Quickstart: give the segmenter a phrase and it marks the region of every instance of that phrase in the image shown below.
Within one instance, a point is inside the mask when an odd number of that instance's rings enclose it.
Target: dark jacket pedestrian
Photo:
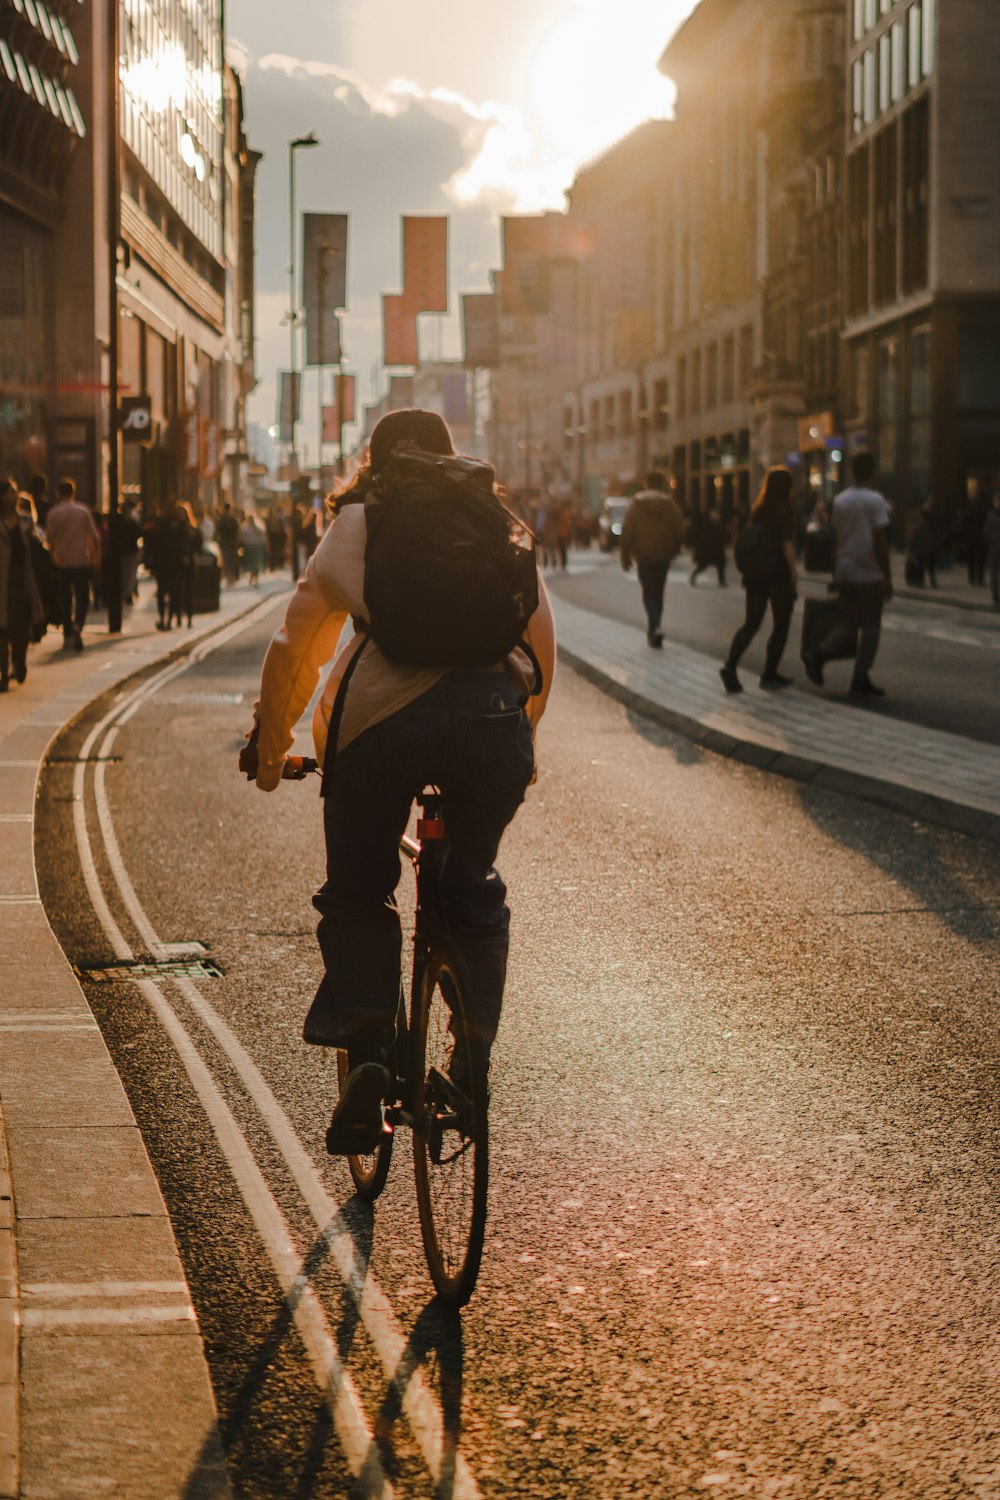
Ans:
[[[647,620],[647,640],[650,647],[662,648],[663,636],[661,628],[665,590],[670,564],[683,545],[684,521],[679,505],[666,490],[664,476],[653,470],[646,477],[646,487],[633,498],[623,522],[620,550],[622,567],[627,572],[635,561]]]
[[[984,523],[983,542],[986,552],[992,603],[1000,608],[1000,489],[993,496],[992,505]]]
[[[912,524],[908,541],[913,573],[913,582],[921,588],[926,580],[933,589],[937,587],[936,569],[939,552],[938,529],[932,500],[928,499],[921,507]]]
[[[239,521],[229,502],[225,502],[216,518],[215,527],[215,540],[220,549],[223,577],[225,582],[233,586],[239,579]]]
[[[8,691],[11,668],[18,683],[24,683],[27,673],[27,650],[30,641],[42,639],[46,624],[46,612],[38,580],[35,557],[41,546],[31,516],[17,513],[17,493],[11,482],[3,480],[0,484],[0,692]]]
[[[77,502],[75,482],[64,478],[57,485],[57,503],[50,509],[46,520],[45,531],[52,561],[57,573],[64,646],[83,650],[82,634],[89,609],[91,580],[99,568],[102,554],[101,539],[93,513],[88,507]]]
[[[726,692],[739,693],[742,687],[737,671],[740,660],[759,629],[769,605],[772,618],[772,631],[767,643],[765,666],[759,682],[763,688],[782,688],[793,680],[778,671],[786,642],[797,593],[797,567],[795,555],[795,514],[792,503],[793,476],[787,468],[776,466],[767,471],[763,485],[750,511],[749,523],[760,528],[765,541],[763,566],[744,577],[745,601],[745,620],[733,636],[725,663],[719,670]]]
[[[726,584],[725,573],[726,557],[724,533],[719,513],[713,509],[706,513],[696,512],[689,531],[694,565],[689,582],[695,585],[700,574],[710,568],[716,569],[720,587]]]
[[[157,599],[157,630],[170,630],[175,620],[179,626],[186,614],[188,626],[192,625],[194,560],[200,548],[201,540],[188,506],[178,501],[164,513],[158,514],[146,533],[144,553],[156,581]]]
[[[986,558],[987,554],[984,533],[989,507],[985,494],[977,488],[970,497],[968,506],[965,512],[964,540],[967,557],[967,567],[968,581],[972,586],[983,586],[985,582]]]

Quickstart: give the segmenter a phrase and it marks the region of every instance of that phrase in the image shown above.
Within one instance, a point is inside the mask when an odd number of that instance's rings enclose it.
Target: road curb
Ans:
[[[30,963],[13,962],[0,1106],[0,1500],[16,1500],[25,1485],[56,1500],[75,1498],[84,1480],[126,1494],[132,1485],[164,1497],[228,1496],[229,1488],[207,1362],[188,1294],[166,1309],[148,1307],[148,1284],[187,1286],[165,1204],[116,1070],[38,896],[34,848],[34,809],[41,777],[56,744],[99,699],[168,666],[284,594],[281,588],[255,594],[221,619],[209,620],[177,641],[149,642],[150,654],[139,663],[110,661],[110,671],[76,679],[87,698],[76,701],[41,743],[37,730],[53,726],[54,719],[33,721],[37,708],[9,732],[26,734],[32,756],[9,762],[23,779],[6,816],[29,833],[30,849],[16,845],[16,879],[7,898]],[[117,1356],[86,1354],[87,1340],[67,1332],[49,1333],[38,1284],[77,1279],[86,1298],[106,1284],[120,1287],[129,1275],[135,1276],[132,1302],[138,1329],[147,1314],[169,1313],[167,1336],[156,1341],[146,1326],[130,1338],[127,1320],[116,1340]],[[58,1112],[73,1098],[87,1114],[68,1131]],[[178,1399],[144,1405],[143,1388],[150,1381]],[[85,1224],[92,1241],[89,1253],[73,1243],[73,1226]],[[58,1045],[38,1047],[38,1032],[51,1029]],[[73,1157],[73,1137],[90,1142],[82,1159]],[[38,1272],[62,1260],[69,1269],[60,1275]],[[44,1435],[30,1452],[26,1447],[35,1428]],[[54,1004],[74,1015],[55,1019]],[[89,1300],[84,1319],[100,1304]],[[90,1338],[91,1349],[108,1341]],[[117,1192],[121,1207],[108,1206]],[[109,1316],[121,1319],[120,1303]]]
[[[709,727],[697,719],[668,708],[618,682],[602,670],[560,643],[559,659],[608,696],[651,721],[716,754],[787,779],[847,795],[932,825],[974,836],[1000,847],[1000,817],[890,782],[863,775],[814,758],[782,751],[756,740],[737,737]]]
[[[0,1106],[0,1500],[15,1500],[19,1492],[19,1396],[20,1376],[19,1353],[19,1324],[20,1320],[14,1224],[14,1207],[3,1113]]]

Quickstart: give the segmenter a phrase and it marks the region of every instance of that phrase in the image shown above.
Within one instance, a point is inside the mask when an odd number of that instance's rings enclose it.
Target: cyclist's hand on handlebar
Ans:
[[[259,722],[255,721],[251,729],[246,735],[247,744],[240,750],[238,762],[239,770],[251,781],[255,780],[257,775],[259,759],[258,750]]]

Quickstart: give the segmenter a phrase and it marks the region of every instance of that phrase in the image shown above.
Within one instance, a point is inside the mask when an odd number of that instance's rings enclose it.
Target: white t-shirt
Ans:
[[[846,583],[868,583],[881,581],[883,575],[875,552],[874,535],[876,530],[888,529],[891,523],[891,507],[884,497],[876,491],[853,485],[835,497],[832,509],[832,524],[836,539],[836,578]]]

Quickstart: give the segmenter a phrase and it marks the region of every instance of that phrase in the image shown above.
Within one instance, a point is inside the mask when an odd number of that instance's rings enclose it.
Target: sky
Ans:
[[[288,141],[313,130],[322,144],[296,153],[297,210],[349,213],[348,308],[342,322],[346,367],[357,372],[360,401],[373,400],[373,368],[381,349],[381,293],[401,291],[400,214],[449,214],[451,315],[420,320],[421,354],[456,358],[461,353],[460,292],[489,290],[489,270],[499,264],[499,215],[561,207],[576,170],[643,119],[670,114],[674,87],[655,68],[663,47],[693,8],[693,0],[437,0],[232,0],[227,7],[228,58],[244,79],[246,124],[250,146],[265,153],[257,175],[256,327],[258,388],[250,400],[249,418],[267,429],[275,422],[276,370],[288,366],[288,189]],[[318,415],[317,374],[311,371],[304,389],[299,455],[314,464]]]

